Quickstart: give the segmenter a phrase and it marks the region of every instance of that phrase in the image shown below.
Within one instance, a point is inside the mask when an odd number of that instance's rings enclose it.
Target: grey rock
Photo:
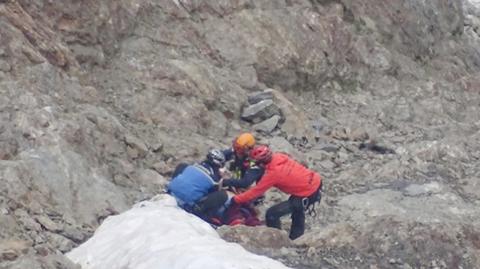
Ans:
[[[0,71],[7,72],[9,72],[11,70],[11,66],[7,61],[3,60],[0,59]]]
[[[0,262],[3,261],[12,261],[16,259],[27,252],[30,245],[27,241],[21,240],[5,240],[0,243]]]
[[[9,210],[6,208],[0,208],[0,214],[4,215],[8,215],[9,214]]]
[[[141,157],[145,157],[148,152],[148,148],[144,142],[137,138],[131,135],[126,135],[124,139],[125,139],[125,142],[128,146],[128,151],[130,156],[134,159]]]
[[[153,144],[152,147],[151,146],[153,152],[156,153],[157,153],[162,151],[164,146],[163,143],[155,143],[157,144]]]
[[[56,232],[62,231],[63,229],[61,225],[54,222],[49,218],[46,216],[36,216],[35,218],[39,224],[47,230],[49,231]]]
[[[79,44],[73,44],[70,48],[75,56],[76,60],[81,64],[103,65],[105,62],[105,56],[101,48],[96,48],[88,46],[84,46]]]
[[[252,105],[260,102],[266,100],[272,100],[274,96],[273,95],[272,91],[267,90],[263,90],[265,91],[254,92],[248,95],[248,100],[247,98],[248,104]]]
[[[84,241],[90,234],[89,232],[79,227],[78,228],[69,226],[66,226],[63,231],[62,230],[60,234],[76,243],[80,243]]]
[[[339,148],[337,145],[333,144],[325,143],[327,144],[322,144],[314,146],[320,150],[328,152],[336,152],[340,149]]]
[[[281,118],[279,115],[275,115],[270,118],[266,120],[252,126],[253,130],[254,130],[266,133],[267,134],[271,133],[277,126]]]
[[[323,168],[329,170],[333,170],[336,166],[337,168],[337,164],[329,160],[324,160],[326,161],[322,161],[318,164]]]
[[[48,236],[47,234],[50,243],[52,244],[55,249],[57,249],[63,253],[65,253],[69,251],[75,247],[76,246],[74,242],[68,239],[61,235],[54,233],[48,233]]]
[[[275,115],[279,115],[280,113],[279,108],[274,104],[272,100],[264,100],[252,105],[247,106],[243,109],[242,116],[241,116],[243,120],[250,121],[248,122],[258,123],[271,117]]]
[[[32,217],[25,211],[23,209],[19,209],[14,211],[14,213],[17,218],[17,220],[26,228],[24,229],[35,231],[41,231],[42,229],[41,225]]]

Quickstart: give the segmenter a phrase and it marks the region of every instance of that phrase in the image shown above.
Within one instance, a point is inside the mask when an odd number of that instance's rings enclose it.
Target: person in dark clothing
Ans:
[[[232,173],[230,177],[222,181],[221,185],[234,192],[242,191],[250,187],[254,183],[258,182],[262,176],[264,172],[263,168],[255,164],[255,162],[248,159],[249,151],[254,147],[256,142],[254,136],[250,133],[244,133],[233,139],[232,148],[223,151],[227,161],[232,160],[228,170]],[[252,203],[256,205],[262,202],[265,196],[261,196]]]
[[[264,173],[264,168],[255,164],[254,162],[251,162],[250,166],[245,172],[243,176],[239,179],[233,178],[223,179],[220,184],[221,186],[230,190],[235,193],[242,192],[249,188],[253,183],[257,183],[260,180]],[[252,205],[258,205],[262,203],[264,199],[264,196],[261,196],[252,201]]]
[[[222,185],[224,187],[233,187],[239,189],[246,189],[252,185],[254,183],[258,182],[262,176],[264,172],[264,169],[258,166],[254,165],[254,166],[250,167],[244,174],[242,178],[238,179],[232,178],[223,180]]]
[[[319,200],[320,202],[322,181],[320,175],[308,169],[285,154],[281,153],[273,153],[268,146],[260,145],[251,150],[249,157],[266,170],[258,184],[245,192],[234,196],[230,201],[231,205],[247,203],[258,197],[267,191],[270,187],[275,187],[282,191],[291,195],[288,200],[273,206],[266,211],[266,223],[268,227],[281,228],[280,218],[287,214],[291,214],[292,222],[289,237],[293,240],[303,235],[305,228],[305,210]]]
[[[226,191],[218,189],[218,183],[221,178],[220,168],[224,167],[225,161],[225,157],[222,151],[218,150],[210,150],[207,155],[207,158],[199,164],[185,165],[182,167],[177,166],[175,175],[167,187],[167,192],[176,198],[178,205],[187,211],[196,215],[209,222],[219,209],[224,205],[228,198]]]
[[[231,165],[230,163],[229,170],[233,173],[232,178],[238,179],[242,178],[250,166],[251,163],[247,160],[249,151],[252,149],[256,142],[254,136],[250,133],[243,133],[234,139],[232,144],[232,148],[223,151],[227,162],[232,160]]]

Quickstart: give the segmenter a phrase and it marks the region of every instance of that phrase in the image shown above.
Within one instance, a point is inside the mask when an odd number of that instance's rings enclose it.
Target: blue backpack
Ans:
[[[173,195],[177,200],[177,201],[182,208],[186,205],[192,205],[209,193],[216,183],[215,182],[210,175],[209,171],[204,167],[198,164],[188,166],[178,175],[172,179],[167,188],[169,193]]]

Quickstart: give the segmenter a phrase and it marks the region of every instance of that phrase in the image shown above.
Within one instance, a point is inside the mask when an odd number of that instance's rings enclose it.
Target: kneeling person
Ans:
[[[225,164],[225,157],[222,151],[218,150],[210,150],[207,155],[206,160],[198,164],[187,165],[180,171],[178,171],[167,187],[167,192],[176,198],[178,205],[188,212],[192,213],[211,223],[211,220],[227,201],[228,197],[224,190],[218,190],[218,183],[221,179],[220,170]]]

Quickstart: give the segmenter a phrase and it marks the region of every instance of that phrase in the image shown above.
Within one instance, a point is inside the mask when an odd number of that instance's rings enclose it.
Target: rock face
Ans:
[[[322,175],[325,183],[324,197],[316,218],[308,218],[306,234],[293,246],[265,253],[298,268],[478,268],[479,197],[480,119],[480,31],[478,1],[443,0],[435,1],[408,0],[256,1],[182,1],[132,0],[80,1],[0,0],[0,182],[0,232],[1,268],[59,268],[75,268],[62,254],[88,238],[103,219],[161,191],[177,162],[199,160],[212,147],[226,148],[238,133],[259,128],[258,139],[291,154]],[[273,109],[258,121],[246,122],[241,119],[245,103],[257,104],[263,99],[271,99]],[[379,145],[392,150],[388,155],[361,146]],[[251,94],[271,88],[261,97]]]

